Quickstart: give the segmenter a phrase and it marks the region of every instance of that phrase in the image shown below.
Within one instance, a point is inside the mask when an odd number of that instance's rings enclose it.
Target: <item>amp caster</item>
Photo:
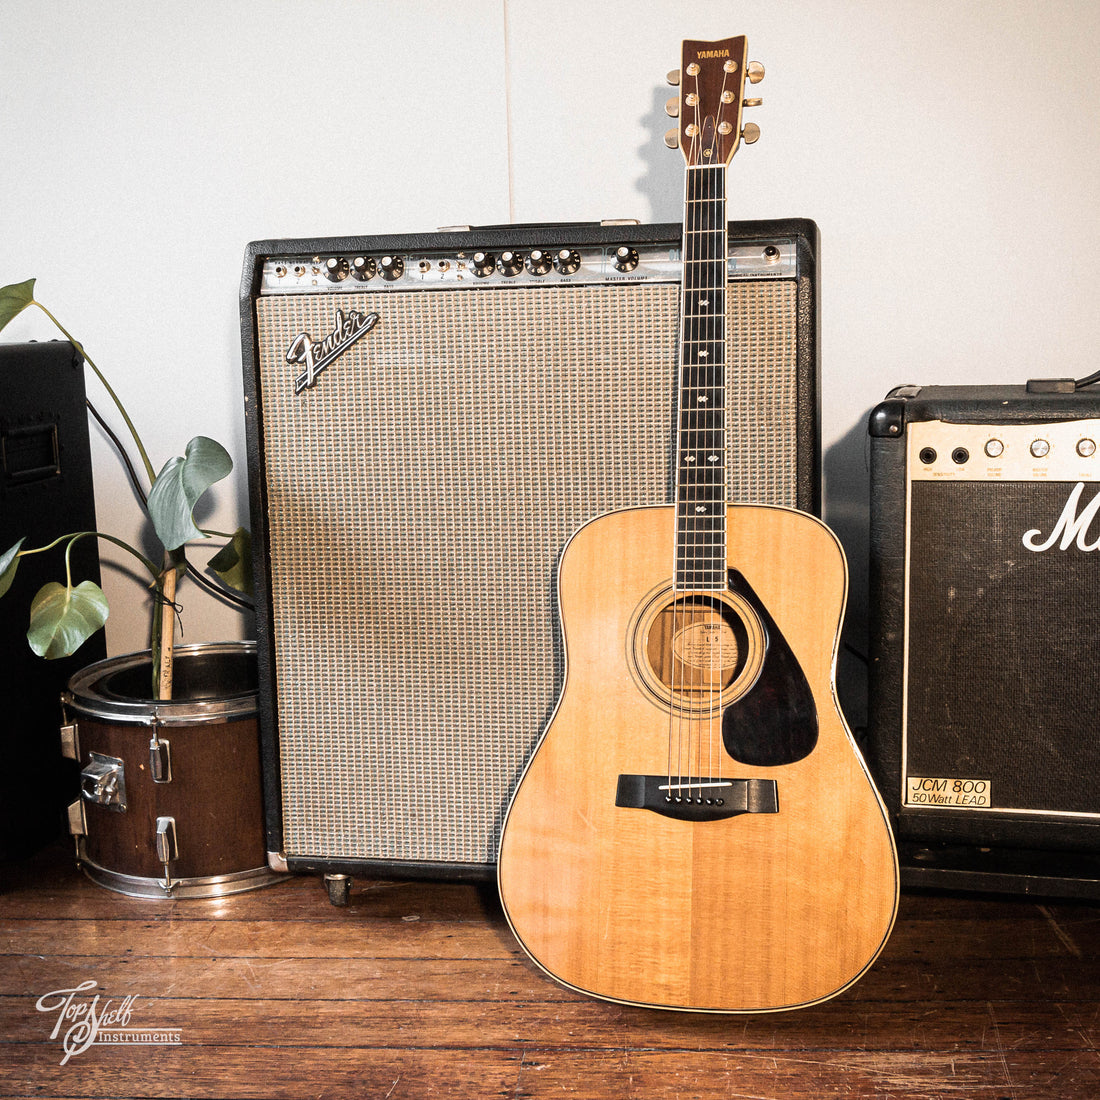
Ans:
[[[348,876],[343,874],[324,874],[324,881],[331,904],[338,907],[344,907],[348,905],[352,879]]]

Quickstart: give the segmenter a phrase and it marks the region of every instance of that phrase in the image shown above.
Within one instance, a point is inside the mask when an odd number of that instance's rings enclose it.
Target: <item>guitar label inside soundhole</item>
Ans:
[[[674,631],[671,646],[672,683],[694,687],[725,685],[735,677],[741,658],[743,645],[739,643],[733,624],[726,622],[716,610],[700,609],[686,616],[679,615],[670,608],[662,615],[672,620],[671,625]],[[677,621],[685,616],[689,621],[682,625]]]
[[[764,630],[750,605],[734,592],[675,595],[670,584],[652,592],[641,604],[632,621],[628,647],[631,670],[636,680],[653,701],[664,708],[675,699],[677,708],[702,717],[722,709],[747,691],[759,674],[765,651]]]

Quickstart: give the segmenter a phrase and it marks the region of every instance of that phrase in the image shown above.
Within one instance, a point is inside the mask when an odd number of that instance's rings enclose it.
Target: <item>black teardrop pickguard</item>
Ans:
[[[739,571],[729,570],[729,588],[743,597],[751,604],[763,625],[766,638],[766,656],[759,676],[748,693],[726,708],[722,721],[723,740],[727,752],[740,763],[753,766],[776,766],[790,764],[807,756],[815,748],[818,737],[818,722],[816,704],[809,684],[796,657],[763,603]]]

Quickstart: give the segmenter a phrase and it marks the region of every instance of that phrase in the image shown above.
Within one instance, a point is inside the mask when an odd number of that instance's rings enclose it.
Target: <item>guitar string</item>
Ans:
[[[702,793],[691,777],[703,778],[698,707],[708,703],[703,693],[706,672],[697,652],[705,652],[705,632],[696,629],[705,618],[705,601],[698,596],[705,562],[706,500],[705,426],[710,415],[699,406],[705,380],[703,339],[706,334],[703,304],[706,292],[705,250],[708,210],[705,192],[706,173],[702,158],[703,128],[698,78],[696,82],[691,165],[687,174],[687,205],[685,214],[688,236],[685,249],[685,289],[681,388],[684,478],[681,563],[683,567],[682,621],[680,625],[681,727],[686,766],[681,769],[681,794],[691,800]],[[701,644],[694,645],[698,633]]]
[[[699,405],[702,368],[700,350],[704,323],[700,310],[700,302],[706,286],[701,286],[699,262],[707,215],[707,207],[699,186],[706,181],[702,164],[704,129],[701,92],[697,73],[695,85],[696,97],[694,121],[696,126],[694,166],[692,172],[692,244],[688,282],[691,288],[688,331],[690,376],[685,394],[692,458],[690,475],[690,506],[687,527],[690,532],[688,561],[686,610],[682,652],[688,671],[688,689],[686,693],[687,782],[685,792],[689,799],[699,797],[699,787],[691,782],[692,777],[703,778],[697,709],[702,697],[705,673],[698,660],[696,637],[703,614],[698,593],[702,552],[700,535],[707,523],[702,517],[707,505],[700,465],[700,445],[704,437],[699,426],[707,420]]]
[[[690,135],[684,183],[685,205],[682,250],[682,279],[677,432],[675,514],[673,529],[673,586],[672,618],[669,639],[670,681],[669,745],[670,767],[668,796],[674,800],[683,796],[682,777],[691,773],[684,768],[684,740],[686,676],[683,643],[678,660],[677,642],[687,625],[686,565],[689,551],[687,544],[689,536],[689,487],[687,475],[689,435],[687,429],[688,407],[686,390],[690,328],[691,278],[690,260],[694,212],[692,201],[692,166],[697,155],[698,112],[694,118],[696,133]],[[676,748],[676,769],[671,768],[672,748],[674,740]],[[698,80],[694,88],[697,105],[698,97]],[[685,93],[683,102],[688,104],[689,96]]]
[[[685,181],[685,227],[680,364],[679,418],[672,629],[670,645],[671,683],[670,726],[676,726],[679,795],[704,798],[703,786],[681,782],[690,776],[722,778],[725,754],[721,743],[721,699],[724,690],[721,623],[714,653],[705,641],[707,630],[699,631],[698,654],[691,648],[695,625],[707,625],[708,615],[722,605],[717,596],[725,589],[726,553],[727,411],[725,286],[728,248],[723,179],[725,160],[717,155],[729,73],[724,69],[708,164],[699,156],[703,138],[697,77],[695,83],[695,132],[691,137]],[[672,796],[672,729],[669,742],[669,788]],[[703,732],[705,727],[707,767],[703,768]],[[677,637],[681,639],[679,661],[674,647]],[[716,572],[723,583],[715,584]]]
[[[729,451],[729,400],[730,387],[728,355],[727,307],[728,253],[728,227],[726,205],[726,172],[725,159],[719,152],[714,174],[714,216],[716,220],[716,261],[712,267],[715,302],[713,312],[716,349],[715,382],[720,384],[719,440],[721,460],[717,484],[721,486],[721,493],[715,493],[720,514],[720,539],[717,551],[712,551],[712,564],[719,563],[720,591],[728,588],[728,512],[726,507]],[[725,772],[725,756],[722,738],[722,696],[724,689],[724,616],[719,612],[718,649],[717,676],[712,669],[711,724],[709,740],[712,763],[711,773],[721,782]],[[724,65],[722,83],[715,120],[715,146],[720,149],[720,132],[730,74]]]
[[[685,322],[682,327],[685,343],[681,353],[681,428],[690,435],[679,450],[689,491],[678,495],[688,511],[680,526],[684,545],[679,559],[686,563],[684,607],[680,628],[684,633],[680,666],[689,665],[691,680],[682,679],[681,728],[687,728],[687,777],[698,774],[699,784],[686,784],[687,796],[701,799],[714,792],[703,789],[701,780],[712,776],[720,781],[724,772],[724,753],[721,743],[721,700],[724,687],[720,622],[715,652],[706,641],[708,617],[721,605],[716,596],[725,588],[727,443],[725,305],[727,235],[723,187],[724,159],[716,156],[728,74],[724,72],[707,163],[699,155],[703,133],[697,95],[692,159],[698,170],[687,172],[686,219],[692,248],[685,248]],[[692,648],[696,625],[702,625],[698,646]],[[724,581],[717,585],[715,573]]]

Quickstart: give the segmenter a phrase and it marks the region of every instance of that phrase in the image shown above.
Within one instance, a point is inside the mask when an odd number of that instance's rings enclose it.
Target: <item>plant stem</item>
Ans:
[[[124,406],[102,373],[80,343],[76,341],[55,316],[44,306],[36,300],[32,300],[32,304],[36,305],[55,325],[59,330],[81,353],[114,403],[122,417],[138,450],[151,485],[156,478],[156,474],[140,437]]]
[[[67,579],[69,575],[69,551],[73,543],[84,537],[94,537],[108,541],[127,551],[141,562],[155,579],[158,575],[158,569],[154,563],[131,545],[116,537],[99,531],[86,530],[67,534],[60,536],[48,544],[30,549],[20,550],[16,557],[22,557],[47,551],[69,539],[69,546],[66,550],[66,563]]]

